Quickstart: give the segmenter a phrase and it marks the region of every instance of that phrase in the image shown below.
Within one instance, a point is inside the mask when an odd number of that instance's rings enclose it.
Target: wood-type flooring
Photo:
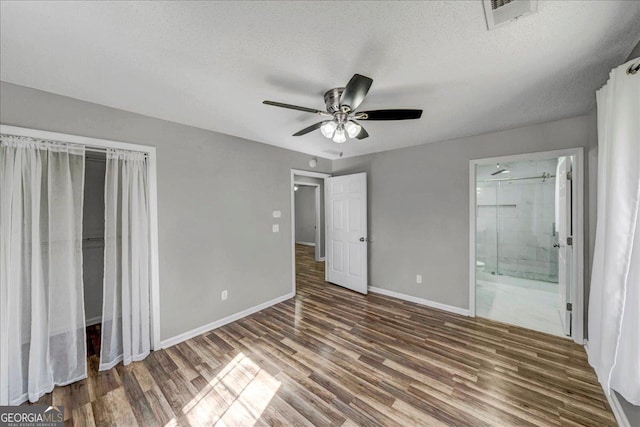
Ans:
[[[67,425],[109,426],[204,425],[248,426],[252,425],[339,426],[614,426],[615,420],[583,348],[569,340],[487,320],[456,315],[377,294],[361,295],[324,282],[324,264],[313,261],[313,247],[297,246],[297,296],[235,322],[150,355],[143,361],[97,373],[98,355],[89,356],[89,378],[46,394],[38,403],[64,405]]]

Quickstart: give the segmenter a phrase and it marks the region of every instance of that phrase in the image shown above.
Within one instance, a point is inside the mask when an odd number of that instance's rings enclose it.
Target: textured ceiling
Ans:
[[[330,158],[343,151],[344,157],[482,133],[583,114],[594,104],[594,91],[605,82],[609,70],[624,60],[640,37],[640,1],[540,1],[537,13],[487,32],[481,1],[369,2],[0,2],[0,79],[6,81],[100,104]],[[290,135],[320,119],[315,115],[261,105],[267,99],[322,109],[324,90],[344,85],[355,72],[374,78],[373,86],[361,109],[396,108],[423,108],[423,118],[418,121],[365,123],[371,138],[337,145],[316,132],[298,138]]]

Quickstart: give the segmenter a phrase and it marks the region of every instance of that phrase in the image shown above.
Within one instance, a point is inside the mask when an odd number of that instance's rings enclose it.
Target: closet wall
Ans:
[[[104,154],[96,153],[88,153],[85,162],[85,178],[83,216],[83,267],[85,312],[87,325],[92,325],[101,322],[103,294],[104,250],[104,191],[106,162]]]

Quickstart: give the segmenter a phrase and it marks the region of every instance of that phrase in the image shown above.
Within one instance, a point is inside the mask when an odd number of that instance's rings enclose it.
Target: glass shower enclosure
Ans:
[[[477,204],[476,209],[477,229],[476,244],[478,276],[503,275],[533,280],[558,283],[558,241],[556,221],[556,159],[540,161],[527,161],[503,165],[480,167],[477,172]]]

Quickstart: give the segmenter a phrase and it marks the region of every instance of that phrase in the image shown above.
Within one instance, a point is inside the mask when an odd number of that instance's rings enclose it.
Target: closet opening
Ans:
[[[85,174],[82,239],[84,300],[87,344],[87,357],[100,356],[101,327],[102,321],[104,262],[105,202],[104,197],[105,191],[106,153],[99,150],[85,152]]]
[[[153,350],[160,349],[157,200],[155,147],[0,125],[3,166],[3,206],[15,206],[15,210],[3,210],[3,230],[15,237],[11,240],[3,239],[3,251],[9,254],[8,273],[2,276],[4,294],[0,301],[0,326],[3,332],[0,336],[0,405],[17,405],[27,401],[36,402],[56,386],[62,386],[83,380],[88,374],[88,358],[98,358],[100,371],[142,360]],[[26,355],[37,363],[22,363]],[[16,324],[29,327],[12,328]],[[20,376],[9,374],[22,371]]]

